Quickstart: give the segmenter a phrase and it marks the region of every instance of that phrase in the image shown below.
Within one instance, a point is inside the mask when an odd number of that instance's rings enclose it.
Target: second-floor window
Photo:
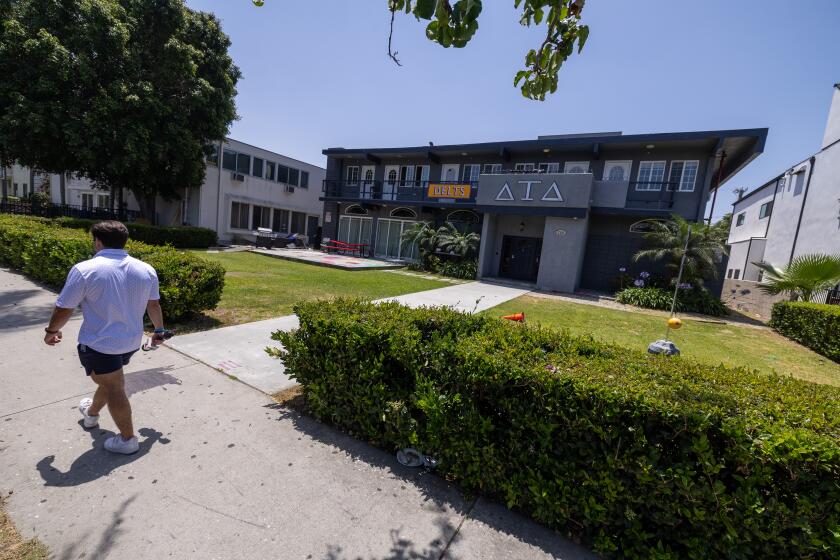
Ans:
[[[741,212],[743,213],[738,214],[736,220],[736,227],[742,226],[744,224],[745,220],[745,213]]]
[[[578,174],[587,173],[589,170],[589,162],[565,162],[564,173],[573,174]]]
[[[765,203],[760,207],[759,220],[770,216],[772,212],[773,206],[773,201],[768,201],[770,202]]]
[[[223,154],[223,169],[242,174],[251,174],[251,155],[239,153],[233,150],[228,149],[224,149]]]
[[[515,166],[515,171],[524,173],[533,172],[536,166],[532,163],[516,163]]]
[[[675,185],[677,191],[684,192],[690,192],[694,191],[699,163],[698,161],[671,161],[669,180],[669,189],[673,189]]]
[[[540,163],[538,167],[541,173],[559,173],[560,169],[559,163]]]
[[[268,180],[275,181],[275,169],[276,165],[275,162],[267,161],[266,163],[265,178]]]
[[[408,166],[400,166],[400,183],[404,186],[411,186],[415,185],[415,182],[427,182],[429,178],[429,166],[423,165],[412,165]]]
[[[358,184],[360,177],[360,166],[348,166],[346,170],[346,182],[350,185],[354,185]]]
[[[502,164],[484,164],[483,169],[483,174],[501,174],[502,170]]]
[[[308,188],[309,184],[309,173],[305,171],[301,171],[300,174],[300,180],[299,187],[302,188]]]
[[[665,161],[644,161],[640,163],[637,178],[636,190],[641,191],[659,191],[665,175]]]
[[[480,173],[480,164],[465,164],[463,167],[463,171],[462,180],[465,182],[473,182],[478,180]]]
[[[253,176],[263,178],[264,164],[264,159],[254,157],[253,162]]]

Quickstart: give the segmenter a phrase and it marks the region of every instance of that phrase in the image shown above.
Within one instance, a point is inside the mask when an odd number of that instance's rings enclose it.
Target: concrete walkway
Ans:
[[[221,328],[208,331],[175,337],[170,341],[169,346],[198,361],[236,377],[240,380],[268,394],[272,394],[294,385],[294,381],[285,375],[282,363],[266,354],[264,350],[269,345],[280,345],[270,339],[271,333],[278,330],[291,330],[298,326],[297,316],[291,315],[278,318]],[[376,301],[395,301],[410,307],[431,306],[449,306],[465,312],[480,312],[527,293],[528,290],[481,282],[471,282],[384,299]]]
[[[84,431],[76,407],[79,399],[90,394],[92,386],[76,360],[74,344],[80,322],[77,317],[65,328],[65,342],[53,349],[42,344],[42,329],[56,296],[0,268],[0,452],[0,492],[8,498],[7,510],[25,538],[38,536],[58,559],[332,559],[592,559],[586,551],[527,519],[482,499],[469,500],[437,476],[399,466],[392,456],[275,404],[266,396],[168,348],[138,354],[127,369],[127,384],[141,441],[141,451],[133,456],[114,456],[102,450],[102,442],[115,428],[104,412],[100,429]]]

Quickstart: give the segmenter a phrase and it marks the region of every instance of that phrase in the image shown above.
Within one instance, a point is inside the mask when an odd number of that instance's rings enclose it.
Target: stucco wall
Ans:
[[[840,253],[840,142],[815,156],[813,177],[809,186],[794,256],[812,253],[820,253],[835,254]]]
[[[759,283],[741,280],[725,279],[723,285],[721,299],[728,307],[759,319],[766,322],[770,319],[772,306],[776,302],[790,299],[785,295],[779,295],[773,296],[766,294],[759,289]]]
[[[546,217],[544,226],[542,250],[537,285],[538,289],[561,292],[574,292],[579,287],[588,227],[588,220],[556,217]]]

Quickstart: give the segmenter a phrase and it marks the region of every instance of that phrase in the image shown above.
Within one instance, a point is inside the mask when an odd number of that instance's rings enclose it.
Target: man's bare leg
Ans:
[[[104,408],[107,403],[107,389],[101,385],[97,379],[99,376],[93,374],[89,377],[98,385],[92,400],[92,404],[88,408],[86,413],[90,416],[98,416],[102,408]]]
[[[99,386],[97,393],[100,389],[104,389],[108,409],[122,436],[126,440],[134,437],[131,406],[124,387],[124,374],[122,368],[114,372],[103,374],[92,373],[91,376]]]

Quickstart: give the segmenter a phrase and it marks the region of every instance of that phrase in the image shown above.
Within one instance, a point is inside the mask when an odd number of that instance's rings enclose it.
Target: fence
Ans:
[[[75,205],[58,204],[24,200],[16,201],[0,200],[0,213],[27,215],[52,218],[59,217],[68,217],[99,220],[110,220],[133,221],[140,217],[138,212],[124,209],[116,210],[105,208],[94,208]]]

